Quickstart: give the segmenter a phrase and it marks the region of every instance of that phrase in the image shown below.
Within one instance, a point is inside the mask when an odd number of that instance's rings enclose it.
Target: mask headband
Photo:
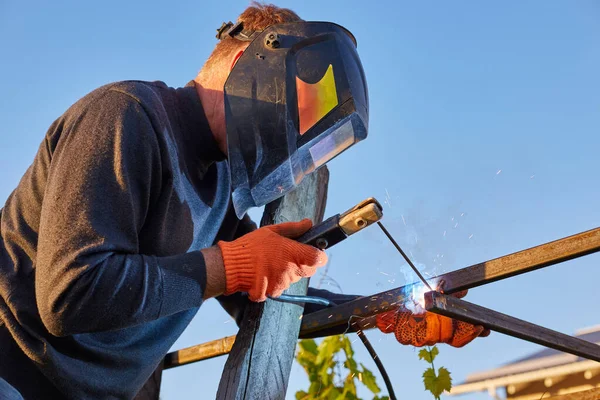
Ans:
[[[220,28],[217,29],[217,33],[216,38],[222,40],[229,38],[233,38],[242,41],[252,41],[256,36],[262,32],[262,31],[245,30],[243,27],[243,22],[232,23],[231,21],[227,22],[223,22]]]

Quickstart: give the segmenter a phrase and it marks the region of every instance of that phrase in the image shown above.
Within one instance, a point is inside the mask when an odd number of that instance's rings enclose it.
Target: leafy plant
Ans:
[[[296,356],[296,360],[308,374],[310,385],[307,391],[296,391],[296,400],[324,399],[331,400],[361,400],[357,395],[357,383],[361,383],[374,394],[373,400],[389,400],[388,396],[377,396],[382,391],[377,384],[374,374],[361,363],[357,363],[354,358],[354,351],[348,337],[344,335],[338,335],[325,338],[318,346],[314,339],[306,339],[299,342],[300,348]]]
[[[423,382],[426,390],[430,391],[436,400],[440,400],[440,395],[445,391],[450,391],[452,384],[450,373],[446,368],[440,367],[436,373],[434,361],[439,352],[439,351],[436,345],[431,348],[425,348],[420,350],[418,354],[419,358],[424,360],[432,366],[424,371],[423,376]]]

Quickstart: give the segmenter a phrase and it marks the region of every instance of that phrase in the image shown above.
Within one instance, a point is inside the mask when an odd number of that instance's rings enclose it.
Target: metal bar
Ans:
[[[164,369],[167,369],[183,365],[224,355],[229,353],[237,336],[233,335],[209,342],[183,349],[167,354],[164,360]]]
[[[425,310],[473,324],[480,325],[501,333],[561,351],[591,360],[600,362],[600,346],[593,343],[542,327],[465,301],[460,299],[437,292],[426,292],[425,297]]]
[[[547,400],[595,400],[600,399],[600,388],[596,388],[579,392],[560,395],[548,398]]]
[[[431,283],[437,286],[440,280],[445,280],[444,293],[452,293],[462,290],[472,288],[527,272],[600,251],[600,228],[588,231],[495,259],[481,263],[429,279]],[[347,325],[350,331],[354,331],[359,327],[359,323],[381,312],[389,311],[405,301],[405,293],[412,293],[412,285],[421,285],[416,283],[393,289],[359,299],[303,316],[300,334],[301,338],[309,334],[315,334],[326,329],[342,325]],[[362,330],[370,327],[360,326]]]
[[[443,280],[445,293],[452,293],[472,288],[521,274],[600,251],[600,228],[591,230],[491,260],[458,270],[450,272],[428,280],[434,288]],[[352,323],[379,313],[392,310],[398,305],[405,301],[405,293],[412,293],[412,285],[423,285],[419,283],[415,283],[362,298],[328,309],[305,315],[302,320],[301,335],[315,332],[336,326],[349,324],[350,329]]]

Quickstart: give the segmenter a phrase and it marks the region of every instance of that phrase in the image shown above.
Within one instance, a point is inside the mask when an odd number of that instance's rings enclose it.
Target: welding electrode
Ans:
[[[376,222],[388,238],[400,253],[413,270],[424,284],[430,291],[434,291],[416,267],[400,247],[398,244],[387,230],[380,221]]]

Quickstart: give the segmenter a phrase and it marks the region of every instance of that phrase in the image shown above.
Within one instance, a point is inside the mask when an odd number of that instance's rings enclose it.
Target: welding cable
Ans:
[[[362,329],[358,329],[356,333],[362,342],[375,363],[385,383],[389,396],[391,400],[397,400],[391,381],[387,372],[375,350],[366,336]],[[291,303],[310,303],[322,305],[329,307],[337,306],[337,304],[327,299],[315,296],[311,296],[291,295],[283,294],[276,298],[269,296],[272,300]]]
[[[361,328],[356,333],[362,342],[373,359],[379,370],[379,371],[383,378],[391,400],[395,400],[397,399],[393,389],[391,381],[382,363],[375,350]]]
[[[277,301],[291,303],[309,303],[321,305],[331,307],[333,303],[327,299],[319,297],[314,296],[292,295],[287,294],[283,294],[278,297],[273,297],[269,296],[270,299]]]

